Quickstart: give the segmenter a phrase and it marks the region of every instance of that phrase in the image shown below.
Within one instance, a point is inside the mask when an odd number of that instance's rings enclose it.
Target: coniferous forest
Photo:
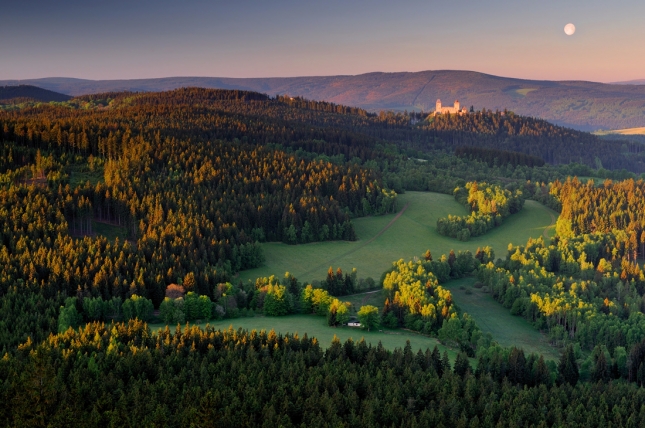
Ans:
[[[645,256],[644,153],[639,143],[607,140],[508,112],[477,111],[467,115],[424,116],[417,113],[372,112],[334,104],[249,92],[190,88],[158,93],[105,93],[52,102],[14,102],[0,116],[0,426],[383,426],[641,426],[645,413],[645,274],[641,265]],[[309,285],[292,276],[259,278],[252,285],[234,281],[236,273],[264,264],[263,242],[282,242],[288,245],[358,239],[352,219],[399,212],[398,195],[410,189],[451,194],[472,214],[439,219],[437,232],[464,241],[484,234],[520,211],[529,198],[560,212],[555,237],[532,240],[496,256],[490,247],[433,256],[430,252],[384,266],[381,281],[365,283],[353,273],[330,269],[327,278]],[[365,328],[407,329],[439,340],[457,356],[434,349],[388,349],[359,342],[335,340],[327,350],[313,337],[195,327],[189,323],[240,316],[304,314],[323,316],[330,327],[348,323],[351,304],[343,299],[361,289],[383,289],[383,310],[365,304],[357,314]],[[515,347],[501,347],[455,302],[446,282],[470,276],[502,306],[543,333],[561,357],[557,362]],[[153,332],[146,323],[154,319],[180,326]],[[578,180],[577,176],[603,177],[604,182]],[[104,229],[119,230],[117,236],[105,236]]]

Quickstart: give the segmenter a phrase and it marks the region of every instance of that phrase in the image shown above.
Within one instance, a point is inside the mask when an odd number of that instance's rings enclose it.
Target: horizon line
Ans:
[[[239,80],[262,79],[286,79],[309,78],[358,77],[373,74],[417,74],[431,72],[450,72],[473,73],[499,78],[544,82],[581,82],[620,85],[621,84],[645,84],[645,78],[620,81],[599,81],[579,79],[563,79],[559,80],[545,79],[533,79],[521,77],[499,75],[471,70],[449,69],[442,69],[432,70],[431,69],[418,71],[400,71],[392,72],[376,71],[354,74],[307,75],[281,76],[266,76],[244,77],[193,75],[181,75],[154,77],[118,78],[96,79],[90,79],[81,77],[53,76],[19,79],[9,79],[0,78],[0,81],[13,81],[17,82],[28,81],[34,81],[52,79],[62,79],[77,80],[91,82],[115,81],[155,80],[188,78],[203,79],[235,79]]]

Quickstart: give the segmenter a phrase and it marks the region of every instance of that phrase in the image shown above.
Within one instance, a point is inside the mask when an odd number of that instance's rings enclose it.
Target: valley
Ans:
[[[551,236],[557,214],[536,201],[527,200],[521,212],[510,217],[499,227],[480,237],[475,237],[464,243],[438,234],[436,230],[437,219],[451,215],[465,215],[467,210],[449,195],[427,192],[407,192],[398,196],[398,207],[403,213],[392,223],[398,214],[389,214],[384,216],[353,219],[358,240],[354,242],[335,242],[315,243],[293,246],[280,243],[263,243],[262,247],[266,256],[266,263],[261,267],[241,272],[236,280],[254,281],[256,277],[273,275],[280,276],[287,272],[304,281],[324,280],[329,267],[340,267],[345,273],[357,268],[359,278],[371,277],[377,282],[382,273],[395,260],[419,257],[429,248],[435,258],[448,253],[451,249],[476,251],[478,247],[491,246],[495,252],[496,257],[504,257],[509,243],[521,244],[532,238]]]

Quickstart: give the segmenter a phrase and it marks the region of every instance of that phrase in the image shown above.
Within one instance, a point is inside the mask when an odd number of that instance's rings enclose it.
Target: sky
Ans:
[[[376,71],[391,72],[451,69],[478,71],[502,76],[551,80],[584,80],[611,82],[645,78],[645,1],[641,0],[404,0],[327,0],[323,1],[293,0],[181,0],[0,0],[0,79],[27,79],[45,77],[72,77],[90,79],[124,79],[181,76],[244,77],[276,77],[362,74]],[[563,29],[569,21],[577,27],[574,36],[566,36]]]

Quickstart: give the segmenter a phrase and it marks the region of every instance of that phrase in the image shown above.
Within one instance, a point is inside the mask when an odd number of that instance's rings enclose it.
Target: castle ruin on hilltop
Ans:
[[[439,98],[436,102],[436,108],[434,113],[435,115],[440,114],[458,114],[460,115],[468,113],[468,111],[466,107],[461,108],[458,100],[455,100],[453,107],[447,107],[442,106],[441,100]]]

